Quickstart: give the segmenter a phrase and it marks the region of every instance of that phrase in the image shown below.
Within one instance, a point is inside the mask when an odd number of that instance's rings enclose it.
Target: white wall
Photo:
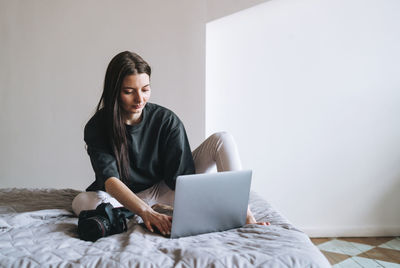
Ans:
[[[396,0],[341,0],[333,1],[301,0],[278,0],[265,3],[207,24],[206,69],[206,134],[222,130],[230,131],[236,138],[245,168],[254,169],[253,189],[259,192],[295,224],[313,236],[400,235],[400,58],[400,2]]]
[[[100,97],[107,64],[116,53],[125,50],[135,51],[148,61],[153,68],[152,81],[152,101],[170,108],[178,114],[185,124],[192,147],[196,146],[204,139],[205,127],[204,94],[205,78],[205,6],[202,1],[173,0],[169,1],[98,1],[54,1],[50,0],[20,1],[0,0],[0,166],[0,187],[47,187],[85,189],[94,179],[94,174],[84,147],[83,127],[94,111]]]

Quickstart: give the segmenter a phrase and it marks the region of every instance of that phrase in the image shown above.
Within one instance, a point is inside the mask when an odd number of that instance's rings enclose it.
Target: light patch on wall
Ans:
[[[282,0],[268,2],[207,24],[206,65],[206,135],[223,130],[231,132],[236,138],[242,158],[243,166],[254,170],[253,189],[259,192],[297,225],[308,230],[314,234],[335,233],[340,235],[340,230],[348,231],[349,225],[357,234],[357,229],[368,229],[371,235],[400,231],[400,213],[393,213],[400,202],[399,190],[400,162],[400,79],[398,73],[400,69],[400,16],[400,2],[394,0],[374,1],[352,0],[348,1]]]

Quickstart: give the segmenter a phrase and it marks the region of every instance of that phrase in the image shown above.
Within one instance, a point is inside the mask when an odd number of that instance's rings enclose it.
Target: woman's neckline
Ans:
[[[125,122],[126,129],[130,132],[136,131],[137,130],[141,128],[144,124],[146,118],[147,112],[147,103],[143,109],[141,116],[141,120],[139,122],[132,125],[126,124]]]

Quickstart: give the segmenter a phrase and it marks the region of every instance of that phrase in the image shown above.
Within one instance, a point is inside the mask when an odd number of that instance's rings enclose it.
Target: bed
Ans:
[[[79,239],[77,233],[77,217],[72,213],[71,206],[72,199],[80,192],[72,189],[25,189],[9,188],[0,190],[0,267],[164,267],[331,267],[326,259],[305,234],[290,223],[254,191],[250,193],[250,205],[256,219],[260,221],[270,221],[272,226],[246,225],[240,228],[226,231],[176,239],[169,239],[150,232],[132,220],[128,224],[128,232],[99,239],[95,242],[88,242]]]

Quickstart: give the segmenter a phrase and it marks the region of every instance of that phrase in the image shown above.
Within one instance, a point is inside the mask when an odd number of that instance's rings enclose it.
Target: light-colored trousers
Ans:
[[[218,132],[209,137],[197,148],[192,152],[196,174],[202,173],[206,173],[215,171],[215,167],[218,172],[227,171],[241,170],[241,163],[237,147],[232,135],[226,132]],[[123,207],[114,197],[103,191],[97,191],[95,192],[82,192],[75,197],[72,203],[72,209],[77,216],[83,210],[90,210],[95,209],[100,203],[110,203],[115,207]],[[163,180],[149,188],[136,194],[140,198],[150,206],[157,203],[167,204],[168,205],[173,206],[174,198],[174,191],[167,186]]]

